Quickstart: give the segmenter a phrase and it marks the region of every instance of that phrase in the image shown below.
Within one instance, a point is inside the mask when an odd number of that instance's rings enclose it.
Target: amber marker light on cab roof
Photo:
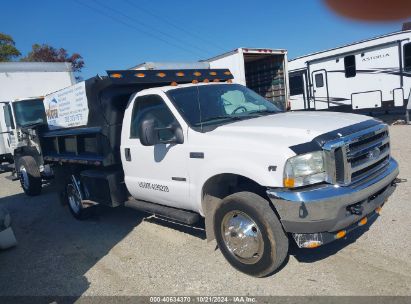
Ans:
[[[231,75],[231,72],[229,71],[225,71],[224,74],[227,75]]]
[[[336,239],[340,239],[346,236],[347,232],[344,230],[342,230],[338,232],[335,236]]]
[[[358,225],[361,226],[365,225],[367,222],[368,221],[366,217],[365,217],[359,221]]]
[[[216,72],[212,71],[209,73],[211,76],[215,76],[218,74]]]
[[[157,76],[161,78],[163,78],[167,75],[165,73],[161,72],[156,74],[158,75]]]
[[[112,78],[122,78],[123,77],[122,74],[116,73],[114,73],[109,76]]]
[[[145,77],[145,74],[143,73],[138,73],[134,75],[137,76],[135,77],[141,78]]]
[[[201,76],[201,73],[197,71],[192,74],[195,76]]]
[[[179,77],[183,77],[185,74],[182,72],[178,72],[175,74]]]

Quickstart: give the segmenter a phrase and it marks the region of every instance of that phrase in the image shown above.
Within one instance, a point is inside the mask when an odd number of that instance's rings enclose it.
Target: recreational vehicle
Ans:
[[[389,34],[324,51],[296,58],[289,62],[289,73],[291,110],[326,110],[371,113],[378,113],[393,112],[399,110],[404,111],[410,93],[411,83],[411,30],[408,30]]]

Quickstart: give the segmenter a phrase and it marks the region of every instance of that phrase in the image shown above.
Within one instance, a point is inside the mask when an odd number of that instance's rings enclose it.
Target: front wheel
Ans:
[[[40,194],[42,189],[42,180],[39,168],[34,157],[30,156],[24,156],[18,159],[17,170],[21,185],[25,193],[30,196],[35,196]]]
[[[267,200],[256,194],[249,192],[240,192],[231,195],[223,199],[214,216],[214,230],[217,243],[224,256],[230,264],[238,270],[252,276],[258,277],[262,277],[270,274],[279,268],[287,257],[289,241],[283,229],[279,220],[274,212],[271,208]]]

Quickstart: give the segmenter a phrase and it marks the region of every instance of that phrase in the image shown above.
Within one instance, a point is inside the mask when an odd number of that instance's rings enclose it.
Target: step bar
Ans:
[[[171,207],[161,205],[139,200],[132,199],[124,203],[125,206],[136,210],[154,214],[160,216],[180,222],[186,224],[191,225],[197,223],[200,219],[199,214],[192,212]]]

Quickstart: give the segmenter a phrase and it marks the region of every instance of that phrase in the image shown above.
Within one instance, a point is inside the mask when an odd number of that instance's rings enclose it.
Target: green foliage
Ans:
[[[83,66],[84,66],[84,62],[81,55],[77,53],[74,53],[70,56],[67,51],[63,48],[57,49],[53,47],[46,44],[33,44],[32,49],[26,56],[20,59],[21,61],[36,62],[71,62],[74,72],[80,72]]]
[[[6,62],[11,61],[15,58],[19,57],[21,54],[19,50],[15,47],[15,43],[12,37],[11,36],[0,32],[0,62]]]

